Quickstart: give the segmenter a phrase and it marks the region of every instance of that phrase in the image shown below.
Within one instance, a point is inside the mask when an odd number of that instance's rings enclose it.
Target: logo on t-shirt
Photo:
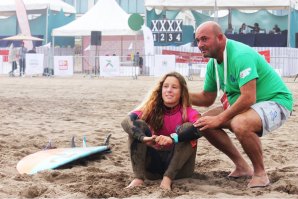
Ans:
[[[230,75],[230,81],[233,83],[235,83],[236,79],[233,75]]]
[[[240,72],[240,78],[244,78],[250,74],[251,70],[251,68],[246,68],[248,69],[244,69],[244,70]]]

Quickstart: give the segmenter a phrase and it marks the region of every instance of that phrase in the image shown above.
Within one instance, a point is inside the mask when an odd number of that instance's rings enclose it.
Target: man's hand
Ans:
[[[208,129],[211,129],[218,128],[222,123],[221,119],[219,118],[221,117],[215,116],[203,116],[199,118],[194,124],[195,127],[199,128],[200,132],[201,131]]]

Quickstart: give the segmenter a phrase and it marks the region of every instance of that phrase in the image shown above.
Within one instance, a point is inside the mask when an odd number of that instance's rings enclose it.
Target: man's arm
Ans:
[[[222,112],[219,116],[223,122],[229,121],[231,119],[235,116],[249,109],[252,104],[256,103],[256,79],[253,79],[241,87],[240,90],[241,94],[234,104],[229,108],[225,111]]]
[[[248,82],[240,88],[241,95],[240,96],[233,105],[229,107],[229,108],[218,115],[216,116],[206,116],[199,118],[197,122],[194,123],[194,126],[199,128],[200,131],[207,129],[214,128],[216,128],[224,124],[228,121],[230,120],[237,115],[249,109],[251,105],[253,105],[256,101],[256,79],[254,79]]]
[[[202,106],[206,107],[211,106],[214,102],[216,98],[217,92],[210,92],[202,91],[198,93],[190,93],[190,99],[192,104],[196,106]]]

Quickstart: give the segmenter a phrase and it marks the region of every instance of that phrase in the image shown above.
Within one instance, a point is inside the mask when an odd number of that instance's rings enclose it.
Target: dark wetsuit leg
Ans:
[[[168,167],[164,175],[167,176],[172,179],[184,178],[192,176],[193,172],[194,172],[195,160],[196,156],[197,146],[193,147],[189,141],[184,141],[186,142],[180,142],[176,144],[175,144],[172,157]],[[183,130],[184,128],[188,128],[188,127],[193,124],[189,123],[186,123],[182,125],[180,129]]]

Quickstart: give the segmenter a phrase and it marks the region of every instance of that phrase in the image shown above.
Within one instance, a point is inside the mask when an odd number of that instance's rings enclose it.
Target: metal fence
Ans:
[[[100,75],[99,70],[100,66],[99,63],[100,56],[90,53],[87,55],[81,55],[84,54],[81,50],[77,50],[73,48],[55,48],[54,51],[49,48],[37,47],[37,53],[44,54],[44,69],[45,75],[51,75],[53,70],[53,54],[56,56],[73,56],[74,73],[86,75]],[[270,65],[283,77],[285,81],[293,81],[298,73],[298,48],[274,48],[260,47],[255,49],[258,51],[270,50]],[[146,56],[140,52],[140,56],[143,60],[142,66],[139,66],[135,61],[133,57],[129,54],[123,56],[119,56],[120,63],[120,67],[122,71],[121,76],[130,76],[136,79],[139,75],[148,76],[152,76],[154,73],[158,66],[155,66],[155,61],[154,56]],[[206,69],[206,63],[194,62],[190,56],[188,61],[185,63],[175,63],[175,70],[179,72],[191,80],[195,76],[203,77]],[[155,54],[162,54],[163,49],[189,53],[199,53],[198,47],[182,46],[179,47],[169,46],[167,47],[155,47]],[[1,74],[6,74],[3,70]],[[2,59],[6,60],[7,56]],[[3,63],[7,65],[11,63]]]

